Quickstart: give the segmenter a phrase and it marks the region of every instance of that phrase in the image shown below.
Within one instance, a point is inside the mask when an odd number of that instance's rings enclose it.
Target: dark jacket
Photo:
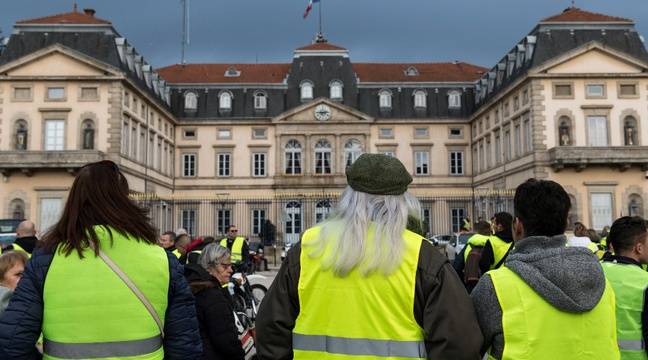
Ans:
[[[16,244],[22,248],[31,255],[33,253],[38,241],[38,239],[34,236],[29,236],[25,237],[16,238],[16,239],[13,244]],[[6,249],[6,251],[10,250],[14,250],[13,245],[9,245]]]
[[[470,303],[470,299],[462,283],[449,263],[428,241],[422,241],[417,267],[413,311],[415,319],[425,333],[425,342],[428,359],[451,360],[478,359],[482,338],[473,307]],[[299,306],[298,285],[300,273],[300,261],[301,247],[299,243],[290,250],[273,283],[264,298],[256,321],[257,333],[257,353],[260,360],[273,360],[292,359],[292,330],[300,310]]]
[[[236,329],[231,299],[227,289],[221,287],[209,273],[199,265],[190,264],[185,267],[185,274],[196,300],[195,304],[197,316],[200,328],[200,334],[203,345],[203,360],[235,360],[244,359],[245,354]]]
[[[0,320],[0,360],[6,360],[40,359],[34,345],[39,337],[43,320],[43,290],[46,276],[53,258],[52,254],[45,253],[43,249],[37,249],[29,262],[8,307]],[[183,270],[175,257],[171,254],[167,253],[169,261],[169,269],[170,279],[168,293],[168,305],[165,315],[164,329],[165,333],[164,344],[165,359],[198,359],[202,351],[195,312],[194,300],[183,274]]]

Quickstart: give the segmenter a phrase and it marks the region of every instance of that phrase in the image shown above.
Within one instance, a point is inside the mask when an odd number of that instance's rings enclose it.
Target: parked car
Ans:
[[[430,237],[430,239],[434,239],[439,246],[445,246],[451,242],[455,237],[456,239],[456,235],[452,234],[446,235],[437,234],[439,235],[434,235]]]
[[[4,248],[5,247],[11,244],[15,241],[16,237],[16,230],[18,226],[22,220],[18,219],[0,219],[0,247]]]
[[[468,239],[474,235],[474,233],[461,233],[463,234],[458,234],[446,245],[448,256],[450,260],[454,260],[455,255],[459,254],[468,242]],[[450,258],[450,254],[452,254],[452,258]]]

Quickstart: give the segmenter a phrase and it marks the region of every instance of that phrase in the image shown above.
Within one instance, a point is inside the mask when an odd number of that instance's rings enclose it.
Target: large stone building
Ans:
[[[221,234],[228,223],[236,222],[246,235],[257,235],[265,218],[279,224],[278,235],[292,242],[305,227],[324,218],[345,183],[344,168],[364,152],[379,152],[398,157],[413,174],[412,192],[422,199],[424,217],[431,233],[455,232],[463,216],[485,217],[508,206],[509,191],[529,177],[551,178],[564,184],[575,202],[572,217],[598,228],[609,224],[615,215],[643,212],[646,185],[648,125],[640,126],[648,116],[648,55],[632,21],[569,8],[564,13],[543,20],[491,70],[462,62],[438,63],[352,63],[349,51],[318,37],[313,44],[295,49],[290,64],[178,64],[154,70],[124,37],[91,9],[18,22],[0,54],[0,197],[2,217],[30,217],[46,228],[57,218],[76,170],[89,161],[107,158],[117,162],[126,174],[135,193],[156,195],[145,198],[161,231],[182,225],[195,234]]]

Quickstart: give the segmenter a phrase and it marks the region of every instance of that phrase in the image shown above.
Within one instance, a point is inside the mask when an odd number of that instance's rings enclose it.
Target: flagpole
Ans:
[[[319,34],[322,35],[322,1],[320,0],[319,3]]]

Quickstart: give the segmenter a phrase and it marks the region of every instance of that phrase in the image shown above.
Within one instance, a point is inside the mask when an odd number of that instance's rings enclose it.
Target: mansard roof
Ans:
[[[82,12],[75,11],[37,18],[17,21],[16,24],[24,25],[27,24],[46,25],[52,24],[71,24],[92,25],[111,24],[111,22],[94,16],[94,10],[87,9]]]
[[[360,83],[371,82],[397,82],[395,83],[410,82],[472,82],[480,78],[487,69],[482,67],[462,62],[454,62],[450,63],[354,63],[353,68],[359,79]],[[416,70],[417,75],[409,75],[407,70],[413,68]]]
[[[598,23],[633,23],[633,21],[629,19],[611,16],[603,14],[586,11],[575,7],[571,7],[566,9],[561,13],[541,20],[540,23],[585,23],[589,22]]]
[[[290,69],[291,64],[176,64],[158,69],[159,74],[169,83],[180,84],[185,83],[189,84],[204,83],[247,83],[278,84],[283,83]],[[228,70],[239,74],[235,76],[227,76]]]
[[[347,50],[345,48],[325,42],[315,42],[315,43],[295,49],[298,50],[303,51],[307,51],[311,50],[313,51],[330,50],[334,51],[339,50]]]

